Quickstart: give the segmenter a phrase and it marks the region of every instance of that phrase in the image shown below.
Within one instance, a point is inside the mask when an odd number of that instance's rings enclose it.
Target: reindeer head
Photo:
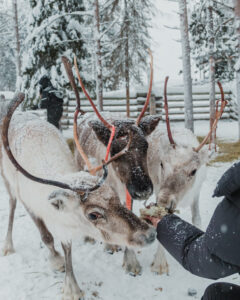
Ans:
[[[176,207],[178,203],[191,189],[197,179],[198,175],[201,176],[200,171],[201,167],[208,161],[208,150],[204,146],[217,126],[217,123],[220,118],[227,103],[224,99],[224,93],[221,84],[218,82],[221,92],[221,108],[220,112],[217,111],[215,120],[209,132],[199,146],[197,140],[192,131],[184,130],[176,132],[174,139],[171,132],[169,119],[168,116],[167,89],[168,76],[167,78],[166,76],[164,90],[164,103],[166,114],[166,123],[169,142],[166,139],[162,148],[163,153],[165,153],[164,160],[162,159],[159,178],[162,178],[161,183],[160,191],[157,197],[157,201],[159,205],[172,209]]]
[[[131,212],[121,205],[117,195],[109,185],[105,184],[98,189],[90,193],[82,194],[71,191],[58,190],[53,192],[49,197],[49,200],[53,207],[62,215],[62,219],[68,220],[69,225],[76,228],[76,234],[74,235],[82,234],[78,228],[87,235],[110,244],[126,245],[132,247],[141,246],[145,246],[152,243],[155,238],[155,230]],[[73,187],[74,182],[81,182],[81,186],[94,186],[97,182],[97,178],[85,172],[79,172],[76,174],[71,175],[70,182]],[[65,181],[69,179],[65,177]]]
[[[136,122],[132,120],[115,120],[111,126],[100,114],[94,104],[91,98],[87,92],[82,82],[75,57],[75,66],[80,84],[84,93],[90,102],[94,110],[100,121],[93,121],[89,124],[95,132],[98,139],[106,146],[107,146],[111,133],[113,124],[117,130],[112,144],[111,151],[112,156],[117,155],[127,144],[129,133],[130,132],[132,136],[131,144],[127,152],[117,160],[114,161],[113,166],[120,179],[126,186],[132,198],[141,200],[142,199],[148,199],[153,191],[153,185],[148,173],[147,162],[147,154],[148,144],[146,138],[156,127],[161,117],[148,117],[142,118],[147,108],[151,95],[153,76],[153,58],[150,50],[151,62],[150,66],[151,68],[151,72],[150,83],[146,102]],[[76,90],[73,80],[73,76],[69,76],[73,89]],[[71,69],[67,66],[68,71]],[[76,94],[76,98],[78,98],[77,93]]]
[[[182,133],[178,132],[176,133],[173,131],[174,140],[176,141],[175,148],[168,144],[163,147],[165,152],[164,159],[161,163],[161,167],[159,168],[161,175],[160,174],[161,182],[160,191],[157,196],[157,203],[161,206],[166,207],[170,209],[174,209],[178,205],[179,201],[183,199],[191,190],[201,174],[201,168],[208,160],[208,149],[205,147],[198,152],[193,149],[192,145],[197,143],[196,139],[192,133],[185,129]],[[188,137],[188,142],[186,141],[186,137]],[[184,139],[184,132],[185,134],[185,142]],[[192,136],[190,140],[191,134]]]
[[[131,133],[132,137],[131,145],[125,154],[113,162],[113,167],[121,181],[121,182],[125,184],[132,198],[141,200],[142,199],[148,199],[153,191],[153,185],[148,173],[147,160],[148,143],[146,138],[156,127],[160,119],[159,117],[153,117],[149,116],[143,118],[137,126],[134,120],[126,119],[113,121],[113,125],[115,126],[116,130],[110,153],[113,156],[120,152],[127,145],[129,137],[129,133]],[[97,137],[106,147],[111,133],[109,129],[104,126],[100,121],[95,120],[88,123],[96,134]]]

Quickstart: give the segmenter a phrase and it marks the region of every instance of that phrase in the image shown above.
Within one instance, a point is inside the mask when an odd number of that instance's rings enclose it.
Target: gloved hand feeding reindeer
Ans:
[[[157,237],[159,241],[166,249],[185,269],[198,276],[211,279],[219,279],[240,272],[240,180],[240,162],[236,163],[223,174],[216,187],[213,197],[219,197],[224,196],[224,198],[218,205],[212,217],[205,233],[173,214],[168,214],[163,217],[147,217],[157,229]],[[207,288],[201,300],[234,300],[240,299],[240,286],[228,283],[214,283]]]

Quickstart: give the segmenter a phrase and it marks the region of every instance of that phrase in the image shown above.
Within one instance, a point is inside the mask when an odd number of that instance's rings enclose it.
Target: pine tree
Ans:
[[[15,89],[16,76],[15,55],[12,42],[13,36],[11,29],[12,23],[12,19],[9,15],[5,9],[5,8],[1,7],[0,14],[0,68],[1,72],[0,73],[0,90],[9,90],[14,91]]]
[[[112,46],[108,54],[108,58],[112,61],[107,65],[109,78],[111,79],[111,83],[114,88],[119,87],[123,81],[125,82],[127,114],[129,116],[130,112],[129,111],[130,81],[141,83],[143,78],[142,73],[146,71],[147,60],[148,58],[148,48],[150,48],[151,40],[149,33],[154,6],[152,0],[141,0],[137,1],[131,0],[124,0],[120,1],[117,1],[114,12],[115,16],[118,20],[114,27],[114,34],[109,30],[108,40],[105,45],[111,44]]]
[[[0,77],[0,90],[10,90],[14,91],[16,87],[16,80],[19,75],[20,65],[20,61],[22,50],[22,42],[26,34],[26,21],[27,5],[27,0],[13,0],[12,2],[0,1],[0,58],[1,56],[0,64],[1,68]],[[18,4],[18,7],[15,5]]]
[[[23,87],[28,91],[28,95],[32,98],[37,95],[37,91],[36,87],[41,76],[48,75],[51,79],[54,86],[59,89],[70,89],[70,85],[61,60],[62,55],[66,55],[73,60],[73,54],[76,54],[77,58],[82,61],[80,65],[84,68],[88,64],[84,64],[84,59],[87,59],[88,52],[83,41],[82,31],[84,31],[83,20],[85,9],[82,0],[37,0],[30,0],[30,4],[32,11],[32,15],[29,24],[29,36],[27,40],[27,50],[24,57],[23,74]]]
[[[192,53],[192,57],[195,61],[197,69],[202,71],[206,78],[209,74],[209,43],[215,42],[213,47],[212,45],[212,56],[215,61],[215,75],[218,80],[231,80],[235,77],[234,67],[236,60],[236,50],[235,45],[236,35],[234,31],[233,20],[233,13],[232,0],[220,0],[216,1],[212,0],[211,3],[207,1],[196,0],[191,6],[190,21],[191,47]],[[212,30],[209,27],[209,14],[212,14],[213,21]],[[213,32],[212,37],[210,37],[211,31]]]

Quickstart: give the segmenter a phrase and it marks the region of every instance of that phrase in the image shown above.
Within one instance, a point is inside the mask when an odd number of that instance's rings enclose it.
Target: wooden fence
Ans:
[[[183,87],[169,87],[168,92],[169,118],[174,121],[184,121],[184,94]],[[207,87],[198,87],[193,87],[193,100],[194,120],[209,120],[209,93]],[[126,113],[126,100],[123,95],[115,93],[104,95],[103,106],[103,110],[111,112]],[[142,109],[146,99],[147,92],[138,92],[130,96],[130,117],[135,118],[137,117]],[[62,120],[62,127],[65,128],[72,127],[73,123],[73,117],[76,105],[76,101],[72,93],[69,99],[64,106],[64,112]],[[158,94],[155,90],[151,97],[150,104],[148,108],[147,113],[162,115],[163,120],[165,120],[165,114],[163,100],[161,93],[161,90]],[[235,119],[237,116],[231,91],[229,90],[225,90],[225,97],[229,102],[222,117],[224,119]],[[92,112],[93,110],[86,98],[82,97],[81,100],[81,108],[87,112]],[[216,87],[216,100],[221,98],[220,93]],[[93,99],[95,104],[97,100]]]
[[[193,98],[194,120],[209,120],[209,92],[207,86],[193,86]],[[184,94],[183,87],[168,87],[169,118],[173,121],[184,121]],[[103,107],[104,111],[123,113],[126,114],[126,100],[124,94],[116,92],[105,94],[103,102]],[[62,129],[65,129],[73,126],[73,117],[76,105],[74,94],[71,94],[68,100],[65,99],[63,116],[61,122]],[[152,94],[150,104],[147,110],[147,115],[148,113],[161,115],[163,120],[165,120],[165,113],[163,106],[162,90],[155,88]],[[141,91],[131,94],[130,101],[130,117],[135,118],[137,117],[142,109],[146,99],[147,93],[148,92]],[[222,117],[225,119],[236,119],[237,115],[232,92],[224,87],[225,93],[225,97],[229,102]],[[93,110],[86,98],[81,97],[81,106],[84,111],[88,112],[92,112]],[[4,102],[9,101],[12,97],[14,93],[8,92],[4,93],[5,98]],[[39,114],[42,118],[46,118],[46,110],[36,110],[35,113]],[[216,100],[220,98],[220,93],[218,88],[216,86]],[[97,100],[93,99],[95,104]]]

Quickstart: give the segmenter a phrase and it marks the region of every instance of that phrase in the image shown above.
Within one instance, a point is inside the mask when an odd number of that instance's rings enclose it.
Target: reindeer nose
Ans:
[[[148,190],[140,192],[136,191],[138,192],[135,192],[133,199],[138,200],[146,200],[151,196],[153,192],[153,188],[150,186],[148,189]]]
[[[152,195],[153,191],[153,186],[151,182],[148,186],[149,187],[145,187],[145,189],[139,189],[141,188],[136,189],[132,184],[127,185],[127,188],[132,198],[136,200],[146,200]]]

